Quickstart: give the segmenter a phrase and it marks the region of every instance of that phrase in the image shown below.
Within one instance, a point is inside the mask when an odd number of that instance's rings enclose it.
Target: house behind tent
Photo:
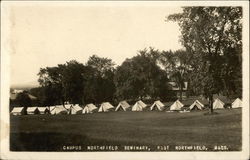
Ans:
[[[169,91],[172,91],[177,98],[180,99],[181,95],[180,90],[181,92],[181,88],[179,87],[178,86],[176,82],[168,82],[168,84],[169,88],[170,86]],[[188,97],[187,90],[188,92],[188,82],[184,82],[184,87],[182,89],[182,98],[185,99]]]

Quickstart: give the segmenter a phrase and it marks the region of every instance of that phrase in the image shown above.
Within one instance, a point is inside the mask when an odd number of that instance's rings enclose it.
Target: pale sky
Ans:
[[[157,6],[121,6],[117,7],[107,6],[45,6],[36,5],[30,6],[21,5],[12,7],[11,14],[11,45],[12,49],[11,58],[11,78],[10,85],[19,84],[37,81],[38,77],[39,67],[53,66],[64,63],[73,59],[79,62],[85,63],[91,55],[95,54],[99,56],[111,58],[119,66],[126,58],[130,58],[136,55],[138,50],[143,49],[150,46],[160,50],[176,50],[182,48],[179,39],[180,34],[179,27],[176,23],[170,22],[165,22],[165,16],[175,13],[181,12],[181,8],[177,7]]]

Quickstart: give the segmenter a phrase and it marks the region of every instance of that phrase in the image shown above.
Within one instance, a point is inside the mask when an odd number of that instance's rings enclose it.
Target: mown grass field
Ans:
[[[10,121],[11,125],[10,126],[10,149],[14,151],[63,151],[63,146],[68,145],[72,146],[80,145],[82,146],[81,150],[84,151],[88,145],[116,145],[120,146],[127,145],[146,145],[151,146],[151,150],[155,150],[155,146],[160,145],[168,145],[172,146],[177,145],[192,145],[207,146],[208,150],[212,150],[215,145],[226,145],[231,150],[237,151],[241,150],[242,137],[241,136],[242,131],[241,122],[241,109],[225,109],[223,110],[215,110],[219,114],[213,115],[204,115],[205,111],[198,111],[187,113],[179,113],[159,112],[155,111],[149,112],[120,112],[98,113],[83,115],[35,115],[11,116]]]

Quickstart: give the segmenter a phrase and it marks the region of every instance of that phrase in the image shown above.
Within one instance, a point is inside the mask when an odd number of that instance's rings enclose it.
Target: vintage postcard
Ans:
[[[249,1],[191,1],[187,2],[177,1],[76,1],[72,2],[66,1],[27,1],[23,2],[11,1],[3,1],[1,5],[1,142],[0,154],[1,159],[161,159],[236,159],[245,160],[249,159]]]

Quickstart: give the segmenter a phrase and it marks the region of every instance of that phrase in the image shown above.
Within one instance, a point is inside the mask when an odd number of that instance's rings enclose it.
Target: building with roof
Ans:
[[[179,99],[181,95],[181,90],[177,84],[176,82],[168,82],[169,88],[170,86],[170,91],[174,92],[175,96]],[[187,90],[188,92],[188,82],[184,82],[184,87],[182,89],[182,98],[184,99],[188,97]]]

